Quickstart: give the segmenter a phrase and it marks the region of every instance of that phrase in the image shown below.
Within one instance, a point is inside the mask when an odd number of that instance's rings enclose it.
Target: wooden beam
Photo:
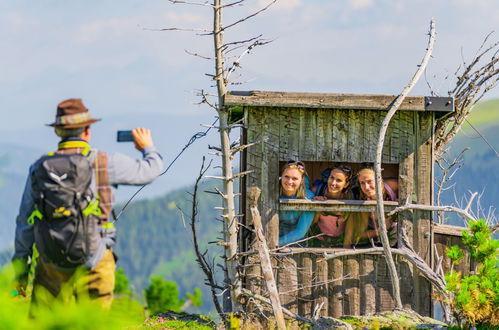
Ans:
[[[352,200],[325,200],[325,201],[301,199],[280,199],[280,210],[283,211],[297,210],[302,211],[332,211],[355,212],[372,212],[376,211],[376,201]],[[398,206],[398,202],[386,201],[384,203],[386,212],[393,210]]]
[[[433,226],[433,233],[436,234],[453,236],[462,237],[462,231],[464,230],[468,230],[469,232],[469,228],[459,226],[440,224],[434,223]]]
[[[233,91],[225,94],[225,105],[230,107],[239,106],[289,107],[335,109],[348,109],[377,110],[386,111],[390,105],[395,100],[396,95],[345,94],[319,93],[304,93],[282,92],[260,91],[249,91],[245,92]],[[426,98],[422,96],[411,96],[405,98],[399,109],[403,111],[435,111],[452,112],[454,109],[454,103],[452,98],[445,97],[431,98],[431,102]]]

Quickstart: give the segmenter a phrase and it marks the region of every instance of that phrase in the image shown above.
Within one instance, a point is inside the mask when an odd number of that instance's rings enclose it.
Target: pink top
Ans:
[[[333,214],[329,212],[321,212],[319,216],[318,225],[322,233],[328,236],[335,237],[340,236],[344,231],[344,221],[341,215]],[[318,237],[318,239],[323,239],[322,237]]]
[[[398,201],[397,195],[396,194],[392,189],[387,183],[384,183],[384,187],[386,192],[387,192],[389,199],[387,200],[394,201]]]

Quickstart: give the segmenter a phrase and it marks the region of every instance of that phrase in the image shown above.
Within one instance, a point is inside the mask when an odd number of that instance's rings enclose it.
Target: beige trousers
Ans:
[[[56,269],[52,264],[43,262],[39,257],[35,271],[35,275],[31,302],[30,315],[35,315],[39,309],[49,308],[54,301],[58,301],[65,304],[84,299],[88,299],[94,301],[104,309],[110,309],[113,298],[115,279],[115,270],[116,266],[114,257],[111,249],[108,249],[99,263],[91,270],[79,268],[70,273],[62,272]]]

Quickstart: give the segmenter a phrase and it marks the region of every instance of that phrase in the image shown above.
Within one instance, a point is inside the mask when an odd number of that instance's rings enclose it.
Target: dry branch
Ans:
[[[478,51],[479,52],[468,66],[463,62],[462,72],[458,75],[456,85],[448,94],[455,98],[455,111],[448,116],[443,117],[437,121],[435,131],[435,154],[438,158],[444,150],[446,145],[454,138],[473,109],[474,105],[481,100],[486,93],[495,87],[499,78],[499,69],[497,66],[499,59],[497,55],[499,51],[499,42],[494,43],[483,51],[482,50],[490,34],[485,39]]]
[[[213,269],[207,261],[206,258],[206,252],[201,254],[199,247],[197,239],[196,228],[197,206],[197,194],[199,183],[203,176],[210,167],[211,163],[204,169],[205,158],[203,156],[202,165],[199,174],[195,182],[194,189],[192,196],[191,224],[191,229],[193,241],[194,249],[196,256],[196,260],[199,265],[205,274],[207,282],[210,288],[212,294],[212,298],[217,312],[223,320],[223,312],[218,300],[216,290],[219,286],[217,284],[214,276]]]
[[[250,203],[250,210],[255,230],[255,237],[256,241],[254,246],[259,252],[262,270],[267,288],[269,292],[271,302],[278,328],[281,330],[285,330],[286,328],[278,291],[276,285],[269,254],[259,212],[257,207],[258,199],[261,193],[260,189],[256,187],[252,187],[249,192],[248,196]]]
[[[432,18],[430,26],[429,40],[425,55],[418,69],[408,84],[390,107],[382,123],[380,128],[376,151],[376,158],[375,165],[377,212],[378,223],[381,240],[389,271],[392,283],[394,300],[397,308],[403,309],[400,293],[399,281],[394,261],[391,252],[385,221],[382,187],[381,165],[382,157],[382,153],[385,136],[389,123],[391,119],[402,103],[404,99],[419,79],[425,68],[430,58],[432,52],[435,39],[435,22]]]

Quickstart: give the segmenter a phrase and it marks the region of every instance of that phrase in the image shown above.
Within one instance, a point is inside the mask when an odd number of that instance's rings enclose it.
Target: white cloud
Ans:
[[[349,6],[356,10],[360,9],[364,9],[372,6],[374,2],[374,0],[348,0]]]

